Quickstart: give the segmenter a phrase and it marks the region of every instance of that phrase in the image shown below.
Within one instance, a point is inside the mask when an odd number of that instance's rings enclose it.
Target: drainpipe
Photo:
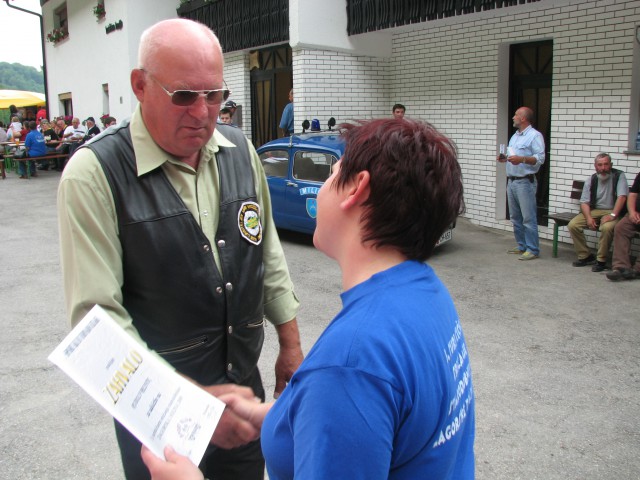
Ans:
[[[48,85],[48,81],[46,64],[45,47],[45,40],[43,19],[42,15],[10,4],[8,0],[4,0],[8,7],[28,13],[39,17],[40,28],[41,32],[41,46],[43,62],[42,71],[43,71],[45,96],[46,101],[45,106],[46,111],[47,119],[49,119],[49,106]]]

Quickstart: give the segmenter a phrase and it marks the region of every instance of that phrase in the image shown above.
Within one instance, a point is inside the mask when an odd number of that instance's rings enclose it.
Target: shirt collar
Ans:
[[[166,162],[177,163],[181,163],[176,157],[163,150],[152,138],[149,133],[142,117],[139,103],[132,115],[130,125],[130,130],[133,147],[136,157],[137,175],[140,176],[145,174],[160,167]],[[218,152],[220,147],[235,147],[235,145],[225,137],[216,129],[212,137],[206,145],[201,149],[201,161],[208,162]]]
[[[532,125],[530,125],[521,132],[518,130],[515,132],[519,135],[525,135],[525,134],[528,130],[532,128]]]

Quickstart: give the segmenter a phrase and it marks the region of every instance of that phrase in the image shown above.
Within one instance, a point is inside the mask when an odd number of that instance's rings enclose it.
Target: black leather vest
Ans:
[[[263,279],[264,275],[262,243],[251,243],[240,235],[239,212],[246,202],[257,202],[250,155],[244,135],[233,127],[217,126],[237,147],[233,148],[221,147],[216,156],[221,186],[211,185],[220,190],[219,224],[216,234],[216,246],[212,246],[160,167],[138,178],[128,121],[121,126],[104,134],[84,147],[93,150],[103,168],[114,198],[123,255],[123,303],[141,337],[180,372],[205,385],[229,382],[244,384],[257,375],[257,363],[264,337],[263,324]],[[216,267],[211,248],[218,248],[222,272]]]

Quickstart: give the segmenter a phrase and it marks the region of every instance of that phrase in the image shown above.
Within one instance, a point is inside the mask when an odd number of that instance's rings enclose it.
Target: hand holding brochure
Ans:
[[[173,371],[131,337],[100,307],[96,305],[51,354],[48,358],[68,375],[158,457],[164,458],[163,450],[166,445],[170,445],[179,453],[189,457],[194,464],[199,464],[225,407],[225,404]]]

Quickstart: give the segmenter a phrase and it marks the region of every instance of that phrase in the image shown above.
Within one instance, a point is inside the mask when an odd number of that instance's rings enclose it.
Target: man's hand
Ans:
[[[224,449],[236,448],[247,444],[260,438],[260,428],[256,427],[250,422],[238,416],[230,408],[225,408],[223,413],[211,439],[210,443]],[[250,400],[255,402],[255,399]]]
[[[588,228],[595,231],[596,230],[598,229],[598,225],[596,219],[592,218],[594,217],[588,216],[590,217],[586,218],[586,222],[587,228]]]
[[[224,394],[219,399],[227,404],[227,408],[233,411],[236,415],[252,424],[256,429],[261,429],[265,416],[273,405],[273,402],[267,403],[262,403],[255,399],[253,400],[247,400],[247,399],[234,394]]]
[[[260,433],[259,428],[255,428],[251,423],[237,416],[229,409],[225,408],[218,424],[211,439],[210,443],[224,449],[236,448],[244,445],[259,438]],[[234,384],[224,384],[203,386],[189,377],[183,375],[185,378],[212,395],[218,397],[225,394],[234,394],[245,399],[255,399],[255,395],[251,388]]]
[[[230,408],[225,408],[223,413],[211,439],[211,443],[221,448],[225,449],[236,448],[258,439],[260,435],[260,428],[255,426],[250,422],[238,416]],[[233,394],[243,399],[255,401],[255,395],[251,388],[232,384],[222,384],[220,385],[200,386],[207,392],[217,397],[227,394]]]
[[[166,461],[155,456],[148,448],[143,445],[141,451],[141,456],[150,473],[153,480],[203,480],[204,477],[201,471],[188,458],[177,453],[169,446],[165,447],[164,452]]]
[[[604,224],[609,222],[615,220],[615,217],[610,215],[611,214],[606,214],[608,215],[603,216],[600,221],[601,224]]]
[[[295,372],[302,362],[304,357],[301,348],[297,321],[295,318],[290,321],[276,326],[280,347],[279,354],[275,366],[276,383],[273,396],[277,399],[280,395]]]

